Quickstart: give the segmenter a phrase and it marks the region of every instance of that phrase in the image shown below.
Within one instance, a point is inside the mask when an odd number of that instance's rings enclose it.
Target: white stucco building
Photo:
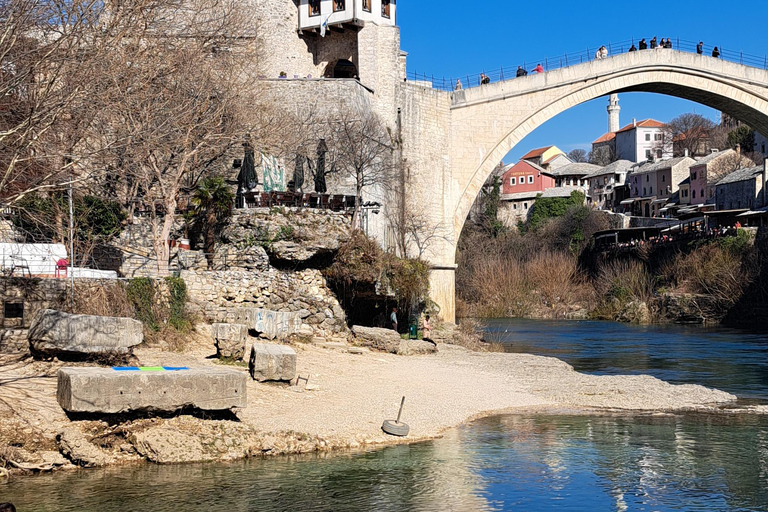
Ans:
[[[634,162],[639,162],[672,158],[673,154],[671,136],[663,129],[664,123],[651,119],[639,121],[635,120],[618,131],[615,138],[616,150],[616,157],[621,160],[628,160]]]
[[[381,25],[396,26],[396,0],[299,0],[299,30],[321,30],[324,24],[327,30],[344,30],[344,24],[361,25],[367,22],[371,22]]]

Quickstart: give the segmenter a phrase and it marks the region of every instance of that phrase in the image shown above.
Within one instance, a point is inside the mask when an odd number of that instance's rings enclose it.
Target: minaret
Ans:
[[[610,94],[609,104],[607,108],[609,120],[608,131],[611,132],[618,132],[620,128],[620,121],[619,119],[620,107],[618,104],[618,94]]]

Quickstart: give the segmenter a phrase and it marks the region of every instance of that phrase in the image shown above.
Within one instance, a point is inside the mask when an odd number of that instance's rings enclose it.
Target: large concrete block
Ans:
[[[268,339],[284,339],[296,333],[300,330],[302,322],[298,312],[278,312],[264,309],[254,308],[242,308],[237,311],[236,322],[244,324],[250,329],[254,329],[257,334]]]
[[[192,407],[204,410],[223,410],[247,406],[246,395],[247,373],[238,370],[222,368],[193,368],[174,371],[159,369],[141,370],[137,369],[89,368],[61,368],[58,373],[57,399],[62,408],[68,412],[113,414],[137,411],[174,411],[186,407]]]
[[[243,359],[245,352],[248,333],[248,326],[239,324],[213,323],[212,326],[212,334],[216,344],[218,356],[224,358]]]
[[[289,381],[295,378],[296,374],[296,360],[297,358],[295,350],[287,346],[270,344],[260,344],[256,343],[252,345],[250,357],[249,367],[252,378],[260,382],[267,381]]]
[[[131,348],[143,342],[143,328],[141,322],[128,318],[70,314],[55,310],[47,309],[39,311],[33,321],[27,336],[32,352],[47,355],[126,355],[132,352]]]

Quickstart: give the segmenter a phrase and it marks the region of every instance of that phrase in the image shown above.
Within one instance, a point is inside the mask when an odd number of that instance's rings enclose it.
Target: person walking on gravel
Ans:
[[[393,307],[392,310],[391,314],[390,319],[391,324],[394,331],[398,332],[398,326],[397,311],[398,311],[397,307]]]

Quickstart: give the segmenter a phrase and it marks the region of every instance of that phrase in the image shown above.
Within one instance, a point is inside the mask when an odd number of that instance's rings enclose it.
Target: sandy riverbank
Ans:
[[[249,382],[248,407],[237,412],[239,422],[186,416],[146,419],[111,424],[101,421],[70,421],[55,401],[56,371],[63,363],[20,361],[0,366],[0,460],[11,458],[21,467],[69,467],[73,461],[80,465],[95,466],[139,461],[178,462],[233,459],[251,456],[320,451],[429,439],[474,417],[520,408],[550,410],[581,408],[621,409],[634,411],[707,409],[735,400],[734,395],[693,385],[672,385],[648,376],[593,376],[580,374],[558,359],[521,354],[471,352],[457,346],[439,345],[439,354],[407,357],[371,352],[360,355],[308,345],[298,345],[298,373],[310,377],[309,387]],[[217,364],[208,345],[199,342],[181,355],[143,347],[135,353],[143,365],[179,365],[196,366]],[[407,439],[391,438],[380,431],[382,420],[395,418],[401,397],[407,396],[403,419],[412,429]]]

